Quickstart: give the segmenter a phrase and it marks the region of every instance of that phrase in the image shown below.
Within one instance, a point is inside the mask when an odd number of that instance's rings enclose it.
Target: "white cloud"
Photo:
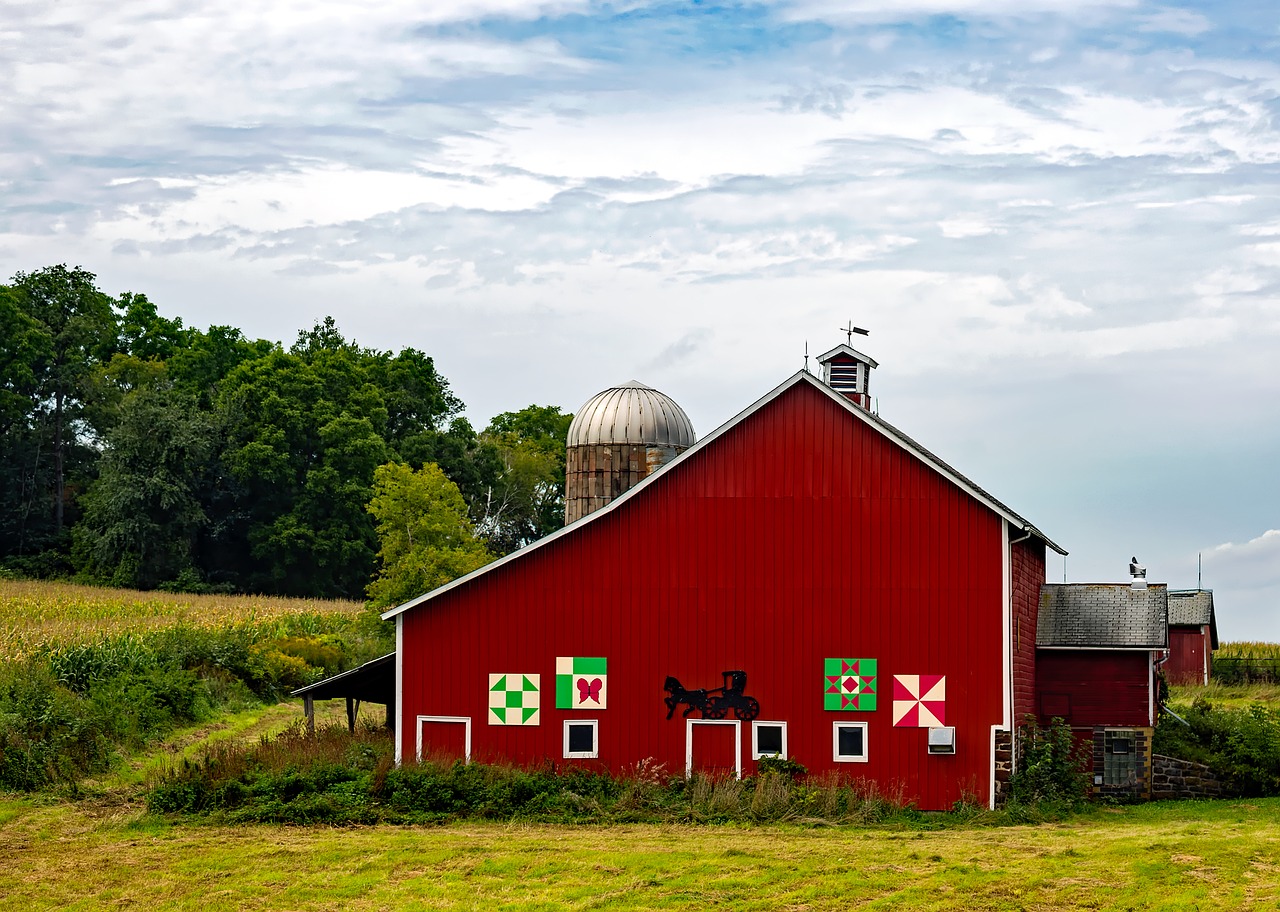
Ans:
[[[1280,588],[1280,529],[1269,529],[1257,537],[1242,543],[1227,542],[1214,547],[1204,555],[1206,572],[1210,572],[1215,580],[1237,589]],[[1280,612],[1280,600],[1275,607]]]
[[[1187,36],[1199,35],[1211,29],[1213,24],[1204,16],[1190,10],[1175,8],[1161,8],[1152,13],[1138,17],[1138,27],[1140,31],[1174,33]]]

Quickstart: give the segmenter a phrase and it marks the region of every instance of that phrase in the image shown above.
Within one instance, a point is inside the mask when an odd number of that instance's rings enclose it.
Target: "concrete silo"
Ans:
[[[605,390],[592,397],[578,409],[568,431],[566,459],[566,523],[570,523],[606,505],[695,443],[696,436],[688,416],[670,397],[642,383],[632,381],[624,385]]]

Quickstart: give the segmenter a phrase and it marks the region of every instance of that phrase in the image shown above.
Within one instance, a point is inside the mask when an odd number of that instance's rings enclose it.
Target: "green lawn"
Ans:
[[[1280,909],[1280,798],[1243,802],[1169,803],[1101,810],[1065,824],[920,832],[845,828],[633,826],[595,827],[468,823],[436,828],[351,828],[223,827],[169,824],[142,816],[137,806],[88,802],[70,804],[11,797],[0,801],[0,852],[9,861],[0,871],[0,908],[30,910],[123,907],[166,909],[641,909],[1128,910],[1200,910]]]

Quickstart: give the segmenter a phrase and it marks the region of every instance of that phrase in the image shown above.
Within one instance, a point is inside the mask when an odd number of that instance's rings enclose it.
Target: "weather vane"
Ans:
[[[840,331],[846,332],[847,342],[851,347],[851,339],[853,334],[857,334],[866,336],[869,335],[869,330],[854,326],[850,320],[847,327],[841,327]]]

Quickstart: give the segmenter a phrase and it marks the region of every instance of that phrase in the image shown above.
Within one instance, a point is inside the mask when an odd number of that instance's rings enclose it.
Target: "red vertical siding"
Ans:
[[[1206,684],[1206,656],[1209,650],[1208,627],[1192,627],[1178,626],[1169,628],[1169,659],[1164,668],[1168,680],[1175,684]]]
[[[1022,724],[1026,716],[1036,714],[1035,693],[1035,673],[1037,620],[1041,588],[1045,580],[1045,547],[1043,543],[1030,539],[1010,545],[1013,681],[1013,722],[1015,726]]]
[[[685,766],[685,724],[665,717],[663,677],[674,674],[687,688],[718,687],[724,670],[746,670],[746,693],[759,699],[762,719],[788,722],[789,755],[814,771],[832,769],[832,722],[867,721],[870,762],[838,765],[844,772],[898,785],[923,808],[946,808],[967,792],[986,797],[990,773],[989,728],[1003,720],[1001,518],[814,388],[800,382],[610,512],[405,614],[401,737],[406,758],[414,754],[413,718],[419,714],[472,716],[473,756],[560,762],[565,718],[599,718],[600,764],[616,771],[649,757],[678,774]],[[892,728],[892,674],[946,674],[946,723],[957,727],[956,756],[927,756],[925,730]],[[828,712],[822,708],[822,668],[825,657],[876,658],[882,684],[875,712]],[[608,709],[594,713],[554,709],[554,658],[571,655],[608,657]],[[500,672],[542,675],[541,724],[535,728],[486,725],[486,675]],[[744,769],[750,774],[750,725],[743,724]]]
[[[1109,726],[1148,726],[1150,722],[1150,653],[1146,651],[1066,650],[1042,650],[1038,651],[1036,662],[1036,691],[1039,703],[1037,711],[1042,723],[1047,723],[1052,716],[1061,716],[1073,727]]]

